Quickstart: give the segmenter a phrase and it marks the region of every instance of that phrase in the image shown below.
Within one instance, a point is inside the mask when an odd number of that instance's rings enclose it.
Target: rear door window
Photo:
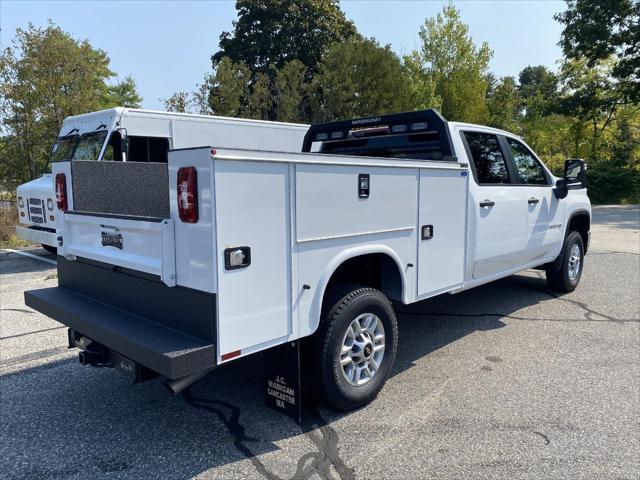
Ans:
[[[493,134],[478,132],[464,132],[463,134],[467,144],[469,152],[472,158],[477,182],[481,185],[485,184],[506,184],[510,183],[510,179],[506,160],[499,143],[498,137]]]

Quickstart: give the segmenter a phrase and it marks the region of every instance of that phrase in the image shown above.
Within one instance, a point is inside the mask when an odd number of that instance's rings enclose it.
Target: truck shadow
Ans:
[[[353,478],[353,472],[340,456],[339,435],[331,425],[339,419],[360,412],[340,413],[309,405],[302,426],[263,406],[262,356],[256,355],[236,361],[215,371],[181,395],[171,396],[158,381],[131,386],[121,374],[112,370],[84,367],[66,359],[1,377],[3,421],[0,425],[0,468],[11,478],[60,478],[115,475],[119,478],[190,478],[210,469],[227,465],[228,477],[243,477],[240,461],[247,460],[260,475],[270,479],[286,478],[301,479],[323,472],[320,478],[329,478],[330,467],[338,471],[341,478]],[[414,367],[417,361],[435,351],[477,331],[490,331],[508,326],[502,321],[518,310],[550,298],[544,291],[544,280],[527,274],[506,279],[456,295],[447,295],[402,308],[399,314],[399,348],[393,376]],[[283,455],[269,454],[281,450]],[[383,396],[375,402],[385,402]]]
[[[0,275],[39,272],[52,269],[55,270],[56,266],[49,263],[10,252],[0,251]],[[45,250],[41,248],[32,248],[20,250],[46,259],[56,261],[55,255],[49,253]]]

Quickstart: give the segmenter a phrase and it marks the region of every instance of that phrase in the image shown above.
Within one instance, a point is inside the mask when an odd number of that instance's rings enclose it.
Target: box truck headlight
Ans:
[[[18,206],[21,208],[25,207],[24,206],[24,202],[22,197],[18,197]]]
[[[53,210],[53,200],[51,199],[47,199],[47,207],[49,210]]]

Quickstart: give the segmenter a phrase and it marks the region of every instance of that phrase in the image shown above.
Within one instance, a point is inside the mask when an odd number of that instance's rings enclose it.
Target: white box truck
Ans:
[[[73,160],[155,162],[166,163],[168,150],[213,144],[223,147],[237,147],[284,151],[300,151],[308,125],[166,112],[118,107],[65,118],[51,152],[50,161]],[[16,228],[17,235],[26,240],[41,244],[48,250],[54,252],[58,245],[56,230],[56,220],[59,216],[54,197],[54,186],[51,174],[46,174],[17,188],[17,200],[20,224]]]
[[[507,132],[476,125],[448,122],[432,110],[313,125],[306,135],[303,154],[213,147],[171,150],[167,164],[70,161],[52,164],[59,207],[63,210],[57,287],[29,291],[24,294],[28,306],[70,327],[69,345],[80,348],[82,363],[114,366],[136,372],[137,380],[159,375],[177,392],[209,371],[240,357],[301,340],[302,382],[336,409],[353,409],[374,399],[392,369],[397,347],[397,325],[391,300],[407,304],[445,293],[456,293],[533,267],[545,269],[550,288],[571,292],[579,282],[588,246],[591,212],[582,160],[567,160],[564,178],[555,178],[521,139]],[[272,383],[270,388],[280,401],[291,401],[288,388]],[[95,176],[96,165],[107,169]]]

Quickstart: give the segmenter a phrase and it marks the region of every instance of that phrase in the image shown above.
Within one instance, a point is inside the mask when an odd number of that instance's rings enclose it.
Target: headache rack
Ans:
[[[434,108],[428,110],[409,112],[317,124],[312,125],[306,134],[303,145],[303,152],[315,152],[332,154],[398,158],[408,158],[428,160],[456,161],[446,120]]]

